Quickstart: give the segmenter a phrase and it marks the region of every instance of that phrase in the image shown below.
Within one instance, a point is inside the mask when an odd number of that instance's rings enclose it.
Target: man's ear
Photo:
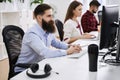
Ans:
[[[40,21],[42,21],[42,16],[41,15],[37,15],[37,19]]]
[[[92,8],[95,8],[97,6],[93,5],[92,4]]]

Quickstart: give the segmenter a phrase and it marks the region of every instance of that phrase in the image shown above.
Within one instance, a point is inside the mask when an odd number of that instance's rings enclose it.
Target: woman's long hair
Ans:
[[[68,8],[67,12],[64,22],[65,23],[68,19],[72,19],[73,15],[74,17],[73,10],[75,10],[77,6],[78,8],[78,6],[83,4],[82,3],[77,1],[73,1],[73,3],[72,1]]]

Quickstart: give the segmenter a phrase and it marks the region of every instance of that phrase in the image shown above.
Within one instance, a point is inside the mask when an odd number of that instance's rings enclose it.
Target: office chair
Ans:
[[[98,11],[98,15],[99,23],[100,25],[102,21],[102,11]]]
[[[14,70],[15,64],[17,60],[20,53],[21,46],[22,40],[24,33],[24,31],[19,27],[12,25],[8,25],[4,27],[2,33],[3,39],[3,43],[4,41],[7,52],[9,60],[9,74],[8,79],[9,79],[15,75],[17,74],[14,72]]]
[[[63,29],[63,24],[60,20],[56,19],[55,22],[56,25],[58,30],[59,36],[61,41],[63,41],[64,32]]]

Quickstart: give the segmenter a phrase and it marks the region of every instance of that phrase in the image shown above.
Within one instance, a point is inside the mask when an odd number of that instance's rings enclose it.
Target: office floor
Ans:
[[[0,60],[0,80],[7,80],[8,76],[9,67],[9,63],[7,57],[6,59]]]

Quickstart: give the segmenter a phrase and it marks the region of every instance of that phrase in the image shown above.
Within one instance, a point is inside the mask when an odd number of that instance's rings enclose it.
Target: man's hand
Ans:
[[[81,50],[81,49],[80,45],[70,45],[70,46],[67,50],[67,55],[75,53],[79,53]]]

